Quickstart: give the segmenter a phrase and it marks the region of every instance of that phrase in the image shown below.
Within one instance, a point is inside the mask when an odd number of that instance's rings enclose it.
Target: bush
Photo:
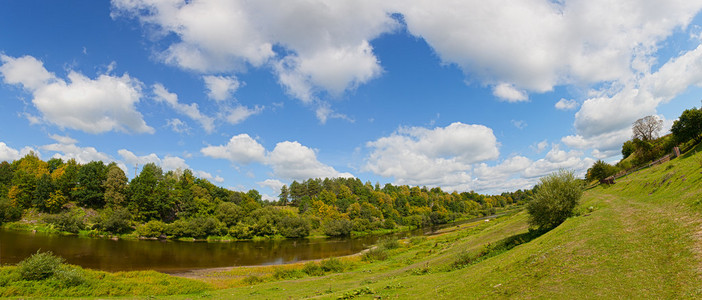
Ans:
[[[137,227],[136,231],[139,236],[146,237],[156,238],[161,236],[161,235],[165,234],[167,226],[163,221],[153,220],[148,222]]]
[[[115,234],[125,233],[132,229],[130,223],[131,215],[127,209],[122,207],[120,207],[113,210],[111,209],[105,209],[100,215],[96,224],[94,225],[95,229]]]
[[[184,237],[201,238],[205,238],[209,236],[216,236],[221,235],[226,232],[225,224],[213,217],[198,217],[187,220],[177,220],[169,225],[166,226],[166,232],[170,235],[177,238]]]
[[[81,213],[77,210],[64,212],[56,215],[49,215],[44,218],[44,221],[55,226],[59,230],[73,233],[77,233],[81,230],[85,229],[85,225]]]
[[[340,259],[336,258],[331,258],[323,260],[322,260],[320,264],[321,269],[325,272],[332,272],[336,273],[344,271],[345,267],[343,263]]]
[[[592,167],[587,170],[587,174],[586,176],[588,181],[598,180],[598,181],[613,175],[618,171],[616,167],[609,164],[601,160],[597,160],[592,166]]]
[[[64,287],[72,287],[77,286],[83,284],[86,280],[82,270],[80,268],[63,265],[55,272],[54,277],[60,281]]]
[[[273,277],[277,279],[294,279],[304,277],[304,272],[298,269],[292,269],[284,268],[280,267],[282,268],[276,268],[274,271]]]
[[[529,221],[530,225],[543,229],[548,229],[556,227],[573,214],[573,211],[583,193],[582,184],[576,178],[573,171],[561,170],[541,178],[539,184],[535,189],[535,193],[532,200],[527,205],[527,210],[530,216]]]
[[[10,200],[6,198],[0,198],[0,223],[16,221],[20,219],[22,215],[22,208],[12,206]]]
[[[311,276],[320,276],[324,275],[324,271],[320,266],[320,265],[315,262],[307,262],[303,267],[302,271],[308,275]]]
[[[249,226],[242,223],[239,223],[234,226],[232,226],[229,230],[229,235],[235,238],[240,239],[250,239],[254,236]]]
[[[346,236],[350,235],[353,227],[353,223],[349,220],[343,219],[337,220],[328,220],[323,223],[322,227],[325,234],[329,236]]]
[[[280,234],[287,238],[297,238],[304,237],[308,236],[311,229],[309,222],[305,218],[299,217],[287,216],[282,218],[278,225],[278,230]]]
[[[365,261],[371,262],[376,261],[380,261],[384,260],[388,258],[388,255],[385,249],[381,247],[375,247],[370,249],[362,255],[362,260]]]
[[[387,238],[389,239],[384,239],[379,242],[380,246],[384,248],[389,250],[398,248],[401,246],[400,245],[399,241],[395,238]]]
[[[58,271],[64,260],[60,257],[54,256],[52,252],[46,252],[40,253],[40,251],[17,264],[21,278],[25,280],[42,280],[50,277]]]

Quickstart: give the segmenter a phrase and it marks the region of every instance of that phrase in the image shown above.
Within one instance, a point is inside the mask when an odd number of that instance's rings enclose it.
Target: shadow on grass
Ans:
[[[549,231],[551,229],[541,229],[537,230],[529,229],[528,232],[511,236],[498,241],[494,243],[488,243],[477,253],[462,253],[457,260],[449,266],[448,271],[458,270],[480,262],[486,259],[506,252],[519,245],[530,242]]]

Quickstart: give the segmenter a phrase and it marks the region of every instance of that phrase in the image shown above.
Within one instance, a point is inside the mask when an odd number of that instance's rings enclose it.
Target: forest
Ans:
[[[127,236],[151,238],[239,240],[258,238],[297,238],[313,236],[341,236],[396,230],[403,226],[413,228],[443,224],[462,219],[493,214],[498,208],[524,204],[532,194],[532,190],[510,192],[497,195],[484,195],[473,192],[446,192],[437,187],[431,188],[402,185],[364,183],[358,178],[338,178],[310,179],[300,182],[295,181],[281,188],[279,201],[264,201],[257,190],[234,191],[217,186],[205,179],[198,178],[189,170],[164,171],[154,163],[145,164],[140,173],[130,180],[117,164],[98,161],[80,164],[73,159],[66,161],[55,157],[44,162],[33,152],[16,161],[0,163],[0,223],[15,222],[23,218],[33,220],[46,225],[49,230],[98,236]]]

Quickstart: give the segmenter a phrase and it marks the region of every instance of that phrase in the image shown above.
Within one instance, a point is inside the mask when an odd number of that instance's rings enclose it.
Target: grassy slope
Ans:
[[[303,298],[308,297],[335,298],[346,295],[359,294],[358,298],[371,298],[375,296],[386,298],[606,298],[702,298],[702,154],[688,155],[671,162],[643,170],[620,179],[614,186],[596,188],[585,192],[580,209],[581,215],[569,219],[559,227],[529,242],[516,247],[511,250],[458,270],[451,270],[450,265],[463,253],[478,253],[485,245],[527,231],[527,215],[521,213],[430,238],[414,246],[407,241],[403,247],[392,251],[389,260],[370,264],[359,263],[352,271],[320,277],[307,277],[295,280],[272,282],[210,292],[208,296],[243,298]]]

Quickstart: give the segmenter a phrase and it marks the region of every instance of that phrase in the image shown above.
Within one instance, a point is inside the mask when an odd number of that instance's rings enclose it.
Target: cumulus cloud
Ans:
[[[265,158],[265,148],[247,134],[238,134],[240,135],[233,136],[226,145],[216,146],[209,146],[201,149],[201,152],[205,155],[210,157],[230,160],[232,162],[242,164],[248,164],[254,162],[263,162]]]
[[[528,96],[525,91],[519,90],[512,85],[507,83],[503,83],[498,85],[493,88],[493,95],[499,98],[508,102],[521,102],[528,101]]]
[[[217,182],[218,183],[220,183],[224,182],[224,178],[220,176],[213,176],[211,173],[199,170],[200,171],[193,171],[193,174],[198,177],[201,178]]]
[[[60,142],[39,147],[43,150],[51,152],[58,152],[53,155],[54,158],[59,158],[65,161],[70,159],[74,159],[81,164],[85,164],[94,161],[100,161],[108,163],[114,160],[111,157],[105,153],[99,151],[93,147],[80,147],[74,144],[76,141],[71,139],[72,143],[65,143],[70,141],[64,138],[63,136],[62,139],[56,140]]]
[[[670,1],[666,3],[633,1],[620,1],[614,6],[608,4],[606,0],[594,1],[455,1],[440,4],[423,1],[410,1],[398,10],[404,15],[408,30],[414,35],[423,37],[444,62],[458,65],[467,74],[489,84],[510,83],[517,87],[539,92],[550,91],[555,85],[575,83],[581,84],[630,78],[633,72],[644,71],[651,66],[650,55],[655,52],[656,46],[676,29],[687,26],[702,6],[698,1]]]
[[[572,99],[569,100],[564,98],[562,98],[555,104],[555,108],[561,110],[572,110],[576,108],[577,108],[578,102]]]
[[[162,84],[158,83],[153,85],[153,92],[157,101],[167,103],[172,108],[178,112],[187,116],[200,123],[205,131],[209,133],[214,132],[214,118],[205,115],[201,113],[196,103],[188,104],[183,104],[178,101],[178,96],[174,93],[169,92]]]
[[[209,76],[202,76],[208,91],[208,97],[214,100],[218,101],[222,101],[231,98],[233,93],[239,88],[240,84],[236,77],[232,76],[219,76],[207,75]]]
[[[604,153],[613,153],[611,150],[621,146],[623,142],[631,138],[631,127],[634,121],[648,115],[656,115],[656,108],[659,104],[667,102],[682,93],[690,86],[702,86],[702,45],[665,63],[655,72],[613,90],[605,90],[586,100],[576,114],[574,123],[576,134],[565,137],[561,140],[567,145],[579,149],[594,148],[600,156]]]
[[[258,185],[262,187],[266,187],[277,193],[278,192],[279,192],[281,188],[284,184],[282,181],[275,179],[266,179],[266,180],[259,182],[257,182]]]
[[[248,164],[254,162],[262,163],[271,167],[275,176],[280,178],[292,180],[305,180],[311,178],[340,177],[353,177],[353,174],[339,172],[332,167],[321,162],[317,159],[316,150],[303,145],[298,142],[285,141],[276,144],[275,148],[271,152],[266,152],[265,148],[255,140],[246,134],[240,134],[232,137],[226,145],[214,146],[210,146],[200,149],[203,154],[210,157],[225,159],[238,164]]]
[[[153,163],[157,165],[162,164],[160,159],[154,152],[148,155],[142,156],[137,156],[132,152],[128,150],[124,149],[120,149],[118,152],[125,164],[129,166],[142,165],[142,166],[149,163]]]
[[[435,185],[450,182],[470,181],[470,176],[466,173],[470,168],[470,164],[498,158],[499,153],[497,140],[490,128],[480,125],[472,125],[456,122],[448,126],[431,129],[420,127],[401,128],[391,135],[366,144],[371,150],[362,171],[370,171],[384,177],[394,177],[397,182],[403,184],[420,184]]]
[[[75,71],[69,71],[67,82],[44,69],[42,62],[31,56],[25,56],[17,58],[1,55],[0,59],[3,63],[0,70],[5,83],[17,85],[21,84],[33,97],[32,102],[41,113],[43,122],[51,123],[63,128],[68,128],[80,130],[90,133],[100,133],[110,131],[118,131],[144,133],[153,133],[154,129],[146,124],[141,114],[136,110],[135,106],[142,96],[141,91],[142,83],[126,74],[119,77],[101,73],[96,79],[91,79]]]
[[[10,147],[6,144],[4,142],[0,142],[0,161],[4,161],[11,162],[19,159],[23,156],[20,152],[20,151]]]
[[[382,2],[368,1],[337,1],[327,2],[287,1],[283,3],[272,1],[196,1],[184,3],[179,2],[118,0],[113,2],[113,16],[124,15],[137,18],[145,24],[154,25],[162,35],[173,34],[178,38],[159,55],[163,61],[184,68],[204,72],[242,71],[248,66],[259,67],[267,63],[276,65],[275,71],[279,76],[279,82],[286,87],[290,94],[305,102],[311,99],[311,94],[320,90],[333,94],[339,94],[377,76],[382,68],[372,51],[369,41],[383,33],[393,30],[398,24],[387,12]],[[275,50],[273,45],[281,46],[281,50]]]
[[[267,162],[272,168],[274,173],[277,177],[295,180],[305,180],[311,178],[353,177],[352,174],[339,172],[332,167],[319,162],[316,156],[316,151],[297,142],[284,141],[277,144],[275,148],[268,154]]]

